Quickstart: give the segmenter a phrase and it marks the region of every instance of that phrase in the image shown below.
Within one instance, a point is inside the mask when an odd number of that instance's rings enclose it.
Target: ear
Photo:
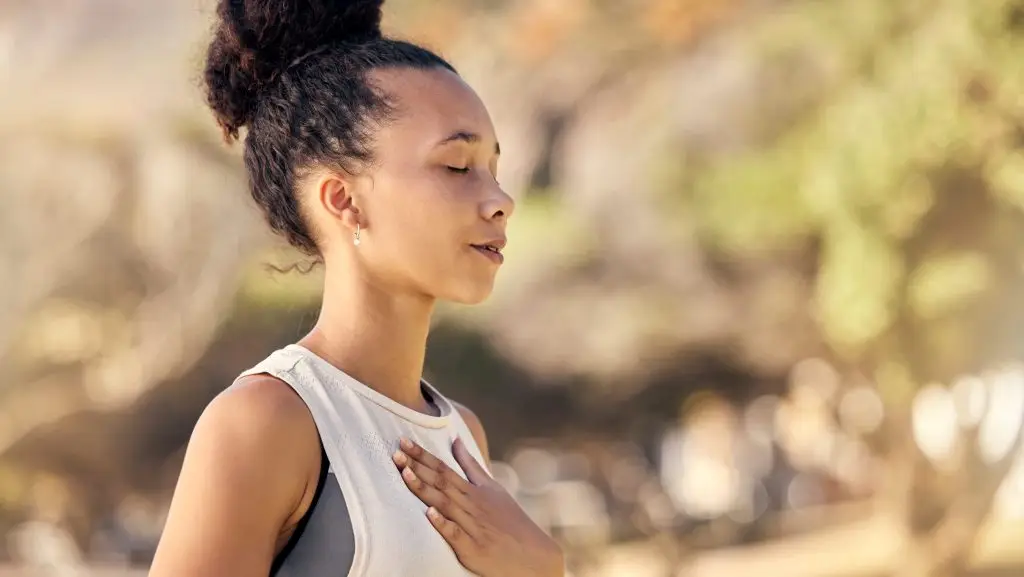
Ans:
[[[316,187],[317,200],[320,205],[329,216],[354,232],[358,225],[365,228],[364,216],[360,212],[353,194],[355,179],[349,175],[332,172],[326,172],[318,176]]]

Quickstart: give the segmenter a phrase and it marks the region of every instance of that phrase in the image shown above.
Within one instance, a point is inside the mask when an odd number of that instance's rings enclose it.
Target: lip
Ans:
[[[470,245],[475,251],[495,263],[501,265],[504,261],[504,257],[501,252],[507,244],[507,240],[503,238],[493,240],[482,243]]]

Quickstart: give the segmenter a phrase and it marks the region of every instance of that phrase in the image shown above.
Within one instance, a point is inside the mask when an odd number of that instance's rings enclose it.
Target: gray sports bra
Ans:
[[[313,500],[283,549],[275,557],[270,573],[270,577],[340,577],[348,574],[354,558],[354,535],[351,521],[342,491],[330,468],[327,456],[321,447],[321,471]]]

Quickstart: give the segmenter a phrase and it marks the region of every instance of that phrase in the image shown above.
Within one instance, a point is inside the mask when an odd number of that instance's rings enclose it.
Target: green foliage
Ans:
[[[954,252],[937,256],[927,261],[916,270],[908,287],[908,299],[914,314],[924,319],[940,318],[945,314],[961,307],[963,303],[983,295],[991,285],[994,274],[991,263],[984,254],[969,252]]]
[[[856,222],[835,224],[825,236],[826,243],[822,254],[816,295],[818,319],[825,335],[839,352],[852,356],[860,353],[865,344],[877,338],[892,324],[896,311],[895,295],[904,273],[900,256],[881,234]]]
[[[970,315],[950,319],[972,303],[998,297],[999,279],[1021,274],[989,252],[958,247],[956,225],[946,224],[940,232],[923,229],[941,201],[954,204],[967,195],[993,195],[1000,207],[983,214],[994,222],[1005,222],[998,212],[1024,209],[1024,157],[1018,148],[1019,95],[1024,88],[1024,73],[1018,62],[1024,43],[1017,15],[1024,7],[1012,0],[946,0],[926,2],[861,1],[802,4],[755,35],[766,53],[774,55],[789,50],[814,54],[827,78],[817,106],[765,147],[718,161],[696,177],[694,203],[708,244],[729,253],[771,250],[810,238],[821,239],[822,247],[817,283],[816,313],[824,335],[837,352],[855,359],[880,346],[891,347],[882,358],[894,358],[902,344],[884,339],[898,322],[911,322],[920,329],[929,321],[941,321],[943,330],[963,333],[974,328]],[[949,182],[936,175],[953,165],[979,178]]]

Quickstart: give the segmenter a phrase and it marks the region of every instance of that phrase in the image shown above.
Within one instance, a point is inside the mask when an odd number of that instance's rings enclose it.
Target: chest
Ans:
[[[407,488],[391,458],[401,436],[410,438],[444,461],[457,473],[464,474],[451,453],[450,443],[456,434],[466,436],[457,427],[425,432],[403,427],[378,424],[376,428],[345,434],[340,447],[344,460],[340,467],[334,467],[335,474],[350,509],[355,548],[351,577],[365,577],[387,575],[415,575],[425,577],[459,577],[472,575],[461,564],[447,543],[425,517],[427,507]]]

